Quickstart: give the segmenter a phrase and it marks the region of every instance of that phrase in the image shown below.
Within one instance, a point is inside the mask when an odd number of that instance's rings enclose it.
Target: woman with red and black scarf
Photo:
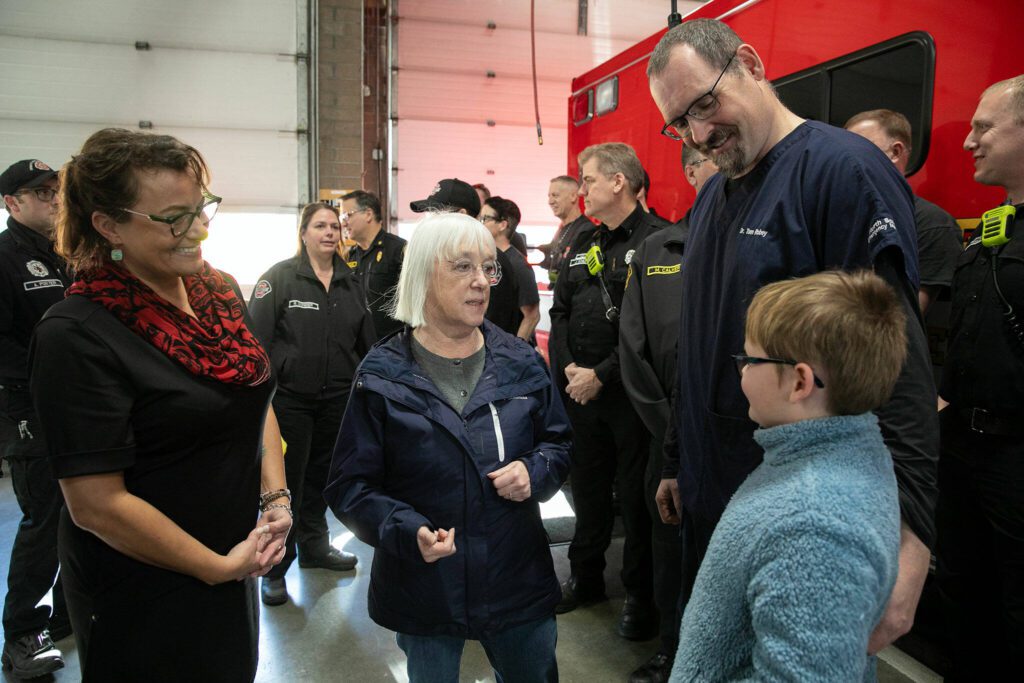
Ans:
[[[258,607],[254,580],[282,559],[291,517],[276,419],[268,408],[275,384],[268,356],[252,333],[236,282],[203,261],[200,247],[220,199],[208,193],[208,170],[198,151],[172,138],[107,128],[94,134],[61,172],[62,193],[56,247],[78,274],[65,300],[50,308],[33,337],[31,386],[53,467],[67,502],[60,521],[59,548],[63,581],[85,681],[138,680],[252,681],[256,672]]]

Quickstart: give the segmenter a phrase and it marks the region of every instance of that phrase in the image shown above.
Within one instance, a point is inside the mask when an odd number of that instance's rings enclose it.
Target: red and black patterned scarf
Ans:
[[[270,363],[266,351],[245,324],[242,301],[222,275],[205,262],[200,274],[182,277],[190,304],[197,318],[193,318],[155,293],[151,288],[122,267],[109,265],[79,276],[67,291],[68,295],[79,294],[105,307],[134,332],[192,373],[229,384],[252,386],[260,385],[270,377]]]

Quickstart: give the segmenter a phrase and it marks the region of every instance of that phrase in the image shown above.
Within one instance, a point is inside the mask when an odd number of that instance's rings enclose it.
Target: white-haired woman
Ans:
[[[460,214],[433,214],[421,221],[408,244],[394,314],[407,328],[370,352],[361,365],[339,435],[325,495],[336,516],[375,550],[369,593],[369,614],[379,624],[397,632],[397,642],[407,656],[410,681],[457,681],[464,640],[480,640],[500,681],[557,681],[555,607],[561,597],[537,504],[559,490],[569,466],[570,434],[567,418],[543,361],[526,343],[484,321],[495,264],[495,244],[488,230],[475,219]]]

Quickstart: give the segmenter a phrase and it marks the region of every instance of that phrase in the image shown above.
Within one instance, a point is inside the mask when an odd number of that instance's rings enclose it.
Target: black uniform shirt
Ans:
[[[659,437],[664,433],[670,420],[669,398],[676,380],[677,351],[679,325],[682,260],[689,225],[684,217],[681,221],[651,235],[637,249],[630,263],[621,316],[619,357],[623,384],[634,407],[651,433]]]
[[[329,291],[323,287],[304,253],[276,264],[257,283],[249,303],[253,331],[267,349],[278,377],[279,391],[305,398],[329,398],[347,394],[357,366],[376,339],[370,314],[365,307],[363,294],[354,274],[338,256],[334,256],[334,269]]]
[[[618,337],[618,319],[609,320],[604,290],[614,308],[621,309],[629,263],[640,244],[659,227],[638,203],[634,210],[617,229],[611,230],[603,224],[594,228],[582,228],[578,233],[567,260],[563,262],[554,294],[551,316],[551,342],[554,348],[552,361],[557,370],[555,379],[564,384],[564,370],[571,363],[594,369],[602,385],[617,384],[619,380]],[[586,253],[596,243],[604,254],[604,270],[598,275],[591,275],[586,264]]]
[[[54,253],[51,242],[44,236],[9,217],[7,230],[0,234],[0,386],[28,386],[28,347],[34,327],[49,307],[64,299],[64,291],[71,282],[64,261]]]
[[[949,345],[941,386],[940,395],[958,409],[982,408],[1004,418],[1024,418],[1024,341],[1013,333],[1005,315],[1006,307],[998,295],[993,278],[993,255],[997,255],[996,274],[999,288],[1015,312],[1018,324],[1024,319],[1024,229],[1017,227],[1017,233],[1007,245],[994,248],[982,247],[980,237],[975,238],[958,259],[952,287],[952,319]],[[1018,215],[1024,214],[1024,206],[1018,206]]]
[[[549,270],[549,281],[553,287],[556,282],[561,266],[568,256],[577,235],[579,231],[595,226],[586,215],[581,215],[568,224],[559,227],[551,243],[547,246],[549,251],[541,265]]]
[[[940,207],[915,195],[914,200],[914,214],[918,245],[920,280],[922,285],[949,287],[952,281],[957,258],[962,251],[962,233],[954,218]]]
[[[368,249],[364,251],[357,245],[351,250],[348,264],[356,273],[366,299],[366,306],[371,313],[378,340],[401,328],[403,324],[389,316],[388,311],[400,275],[407,241],[381,229],[371,242]]]

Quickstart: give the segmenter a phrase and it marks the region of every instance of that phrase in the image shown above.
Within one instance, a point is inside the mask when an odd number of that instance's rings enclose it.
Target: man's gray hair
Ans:
[[[612,142],[592,145],[584,149],[578,156],[578,163],[580,168],[592,158],[597,158],[598,170],[608,178],[618,173],[622,173],[634,196],[644,187],[644,170],[633,148],[625,143]]]
[[[674,47],[688,45],[705,61],[712,67],[720,70],[724,69],[743,42],[737,34],[727,25],[720,21],[711,19],[696,19],[684,23],[668,31],[657,44],[648,63],[647,73],[648,79],[662,75],[667,66]],[[729,70],[737,70],[740,66],[735,60]]]
[[[997,82],[986,88],[982,95],[983,96],[1000,89],[1011,89],[1012,91],[1010,98],[1010,109],[1015,123],[1019,126],[1024,126],[1024,73],[1012,78]]]
[[[427,322],[424,314],[428,292],[434,284],[435,271],[445,262],[457,260],[466,252],[485,254],[489,258],[494,258],[496,251],[494,240],[487,228],[474,217],[459,213],[433,212],[427,214],[417,225],[406,247],[403,263],[395,297],[392,303],[392,317],[414,328],[423,326]]]

